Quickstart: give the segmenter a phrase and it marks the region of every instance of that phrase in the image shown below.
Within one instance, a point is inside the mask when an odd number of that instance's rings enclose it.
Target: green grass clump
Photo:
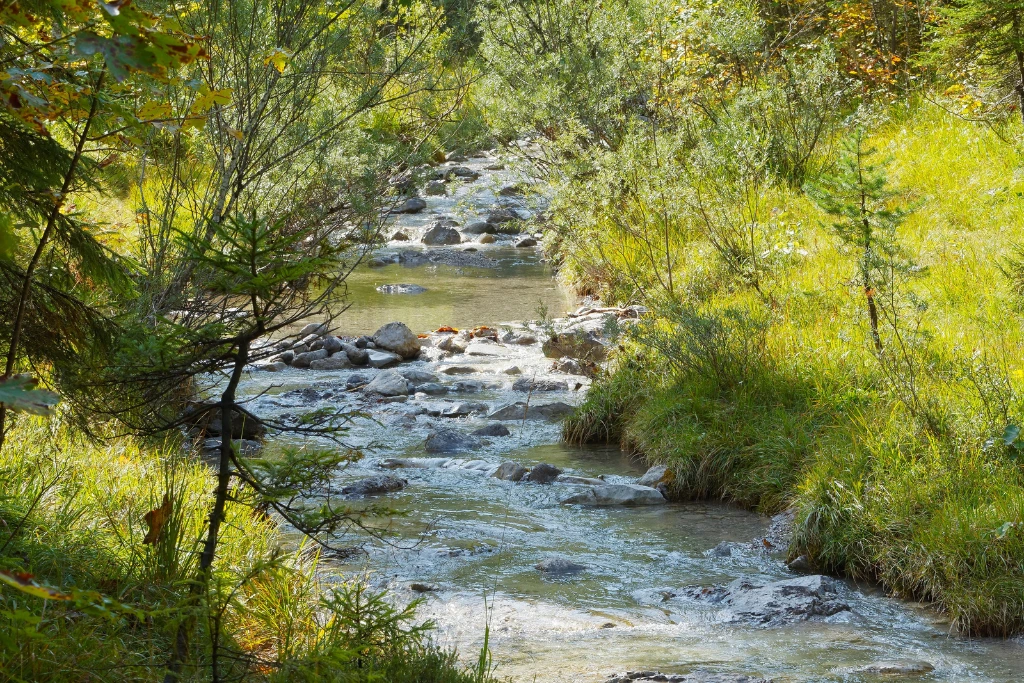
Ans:
[[[238,488],[230,504],[209,587],[205,594],[194,594],[197,557],[216,480],[209,467],[172,444],[163,449],[146,447],[122,438],[101,446],[76,438],[57,426],[21,421],[0,452],[0,571],[31,575],[36,582],[72,596],[72,600],[44,600],[0,582],[0,681],[54,681],[81,680],[162,681],[180,620],[193,618],[195,625],[183,681],[209,680],[212,634],[220,634],[222,680],[480,683],[490,679],[487,671],[469,671],[457,661],[455,653],[439,649],[430,641],[430,625],[415,622],[415,604],[401,608],[356,580],[328,585],[322,582],[318,554],[307,547],[287,551],[277,522],[245,503],[247,492]],[[172,509],[155,544],[145,544],[147,512],[161,506],[165,493]]]

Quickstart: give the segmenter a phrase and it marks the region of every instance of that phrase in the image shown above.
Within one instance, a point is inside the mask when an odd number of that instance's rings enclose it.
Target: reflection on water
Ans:
[[[431,264],[418,266],[390,265],[380,268],[359,267],[349,278],[347,303],[351,304],[338,320],[339,331],[344,334],[371,334],[383,323],[394,320],[405,322],[413,331],[420,333],[446,325],[462,328],[512,321],[538,319],[541,306],[553,317],[562,315],[572,307],[572,297],[565,289],[557,286],[549,265],[541,262],[538,252],[507,247],[485,250],[485,255],[498,261],[496,268],[473,268]],[[420,294],[383,294],[375,288],[389,284],[417,284],[428,290]]]

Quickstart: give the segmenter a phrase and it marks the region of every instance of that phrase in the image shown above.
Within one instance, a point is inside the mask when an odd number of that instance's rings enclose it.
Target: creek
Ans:
[[[702,671],[759,676],[779,682],[908,680],[1006,682],[1024,679],[1024,645],[1020,642],[955,637],[941,614],[925,606],[887,598],[877,588],[839,582],[840,597],[850,608],[829,616],[772,627],[734,620],[718,606],[680,593],[683,587],[721,585],[743,577],[766,581],[793,577],[780,556],[762,544],[770,519],[714,502],[636,507],[591,507],[559,504],[583,485],[514,483],[486,475],[501,462],[549,463],[572,475],[603,478],[610,483],[633,483],[646,469],[615,448],[564,446],[555,419],[504,419],[509,436],[487,437],[446,467],[380,469],[386,458],[425,459],[424,439],[440,426],[465,434],[496,422],[486,416],[511,401],[540,405],[579,403],[590,384],[588,378],[554,371],[539,345],[474,341],[465,353],[445,354],[435,346],[445,336],[433,334],[421,359],[399,365],[433,374],[448,393],[379,399],[351,389],[353,376],[370,379],[381,370],[317,370],[290,368],[280,372],[252,372],[240,389],[256,415],[296,415],[325,406],[366,410],[373,418],[357,420],[345,441],[367,455],[339,476],[346,482],[387,473],[408,480],[404,489],[376,499],[406,513],[383,523],[391,535],[385,542],[358,538],[366,553],[327,563],[339,580],[360,573],[376,587],[390,589],[398,600],[426,599],[420,614],[437,622],[437,639],[472,660],[481,647],[487,625],[497,674],[518,681],[598,683],[616,672],[643,669],[675,673]],[[425,247],[417,238],[442,214],[464,225],[501,203],[525,212],[537,210],[526,198],[501,196],[499,188],[515,179],[509,171],[487,170],[494,160],[480,158],[457,164],[482,175],[472,182],[451,180],[445,197],[428,197],[425,211],[395,217],[394,224],[414,239],[390,242],[377,253],[376,267],[360,267],[349,280],[349,309],[339,316],[339,334],[359,336],[395,319],[424,334],[441,326],[512,325],[540,318],[539,309],[560,320],[553,324],[600,331],[606,326],[603,313],[564,318],[577,304],[556,283],[538,248],[512,247],[515,237],[498,236],[496,243]],[[873,673],[862,668],[881,661],[926,662],[933,670],[899,675]],[[539,561],[560,556],[584,566],[583,571],[553,575],[534,568]],[[550,391],[518,391],[512,385],[523,378],[555,382]],[[427,290],[417,294],[388,294],[376,289],[391,284],[416,284]],[[534,323],[514,328],[544,338],[544,326]],[[463,466],[469,460],[486,461],[472,470]]]

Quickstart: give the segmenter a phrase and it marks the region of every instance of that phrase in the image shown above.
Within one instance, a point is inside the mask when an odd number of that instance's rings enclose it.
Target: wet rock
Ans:
[[[520,464],[515,462],[508,461],[502,463],[495,471],[492,476],[505,481],[518,482],[522,480],[527,475],[528,470]]]
[[[342,495],[359,496],[376,495],[398,491],[402,489],[408,484],[407,480],[389,475],[379,475],[363,479],[343,487],[341,490]]]
[[[886,675],[911,675],[928,673],[934,670],[934,666],[930,663],[925,661],[881,661],[872,663],[857,669],[858,672],[863,673]]]
[[[584,565],[572,561],[563,557],[546,558],[535,565],[536,569],[542,572],[555,574],[576,573],[587,569]]]
[[[250,457],[256,455],[262,448],[262,443],[258,441],[249,439],[234,439],[232,445],[236,454],[245,457]],[[219,438],[213,438],[203,440],[203,451],[208,454],[219,452],[223,441]]]
[[[604,360],[607,356],[607,351],[603,344],[591,333],[556,334],[545,341],[542,347],[543,352],[546,357],[559,359],[565,357],[589,360],[599,362]]]
[[[464,353],[466,349],[465,345],[459,343],[456,337],[452,336],[448,336],[436,342],[435,346],[441,350],[453,354],[459,354]]]
[[[451,162],[464,162],[468,160],[466,155],[456,152],[452,152],[446,157],[446,161]]]
[[[513,221],[518,220],[519,217],[514,213],[507,209],[500,208],[492,211],[487,215],[486,220],[487,223],[493,225],[499,225]]]
[[[538,244],[537,240],[532,237],[525,237],[516,241],[513,245],[517,248],[525,248],[534,247]]]
[[[374,333],[372,340],[377,348],[395,353],[406,359],[412,359],[419,355],[421,347],[419,339],[403,322],[391,322],[383,326]]]
[[[483,234],[478,238],[477,242],[481,244],[494,244],[497,240],[493,234]]]
[[[182,419],[183,423],[194,429],[204,432],[209,436],[222,436],[221,405],[211,403],[197,403],[190,405]],[[262,439],[266,432],[266,428],[260,419],[246,410],[237,406],[232,410],[231,427],[231,439],[255,440]]]
[[[522,374],[522,370],[517,366],[510,366],[510,367],[503,369],[501,373],[512,376],[517,376]]]
[[[443,395],[448,393],[448,389],[444,386],[438,383],[430,382],[416,385],[415,389],[417,392],[421,392],[427,395]]]
[[[709,551],[709,555],[713,557],[719,557],[723,558],[732,556],[732,544],[725,542],[721,542]]]
[[[396,241],[410,241],[410,236],[405,231],[399,230],[394,233],[391,237],[391,240]]]
[[[282,361],[273,361],[256,367],[261,370],[269,372],[279,372],[284,370],[288,368],[288,364]]]
[[[468,366],[449,366],[439,370],[446,375],[462,375],[473,374],[477,371],[475,368]]]
[[[806,555],[801,555],[786,564],[791,571],[798,573],[808,573],[813,571],[813,568]]]
[[[546,404],[531,404],[527,406],[526,402],[515,402],[498,408],[486,417],[490,419],[503,420],[544,419],[559,419],[572,412],[573,407],[563,402],[554,402]]]
[[[378,369],[392,366],[400,362],[401,358],[398,354],[385,351],[380,351],[373,349],[366,349],[367,359],[367,365]]]
[[[471,432],[471,435],[485,437],[502,437],[509,436],[511,433],[506,426],[500,423],[495,423],[475,430]]]
[[[531,468],[525,479],[533,483],[546,484],[554,482],[562,472],[562,470],[548,463],[540,463]]]
[[[467,416],[477,412],[486,412],[488,408],[487,404],[479,402],[463,402],[448,407],[442,410],[438,411],[437,416],[449,418],[455,418]]]
[[[648,469],[646,473],[638,479],[636,483],[641,486],[656,487],[660,484],[673,482],[675,477],[671,470],[666,465],[654,465]]]
[[[363,391],[368,394],[378,394],[382,396],[404,396],[409,393],[408,380],[399,373],[392,370],[387,370],[378,374],[364,387]]]
[[[433,180],[428,182],[424,188],[424,194],[428,196],[442,196],[446,194],[446,184],[441,180]]]
[[[479,448],[483,445],[478,438],[463,433],[453,429],[445,428],[440,428],[428,436],[425,445],[425,450],[429,453],[451,453],[472,450]]]
[[[487,222],[485,221],[474,221],[463,227],[462,231],[467,234],[473,235],[492,234],[495,232],[495,227]]]
[[[550,380],[536,380],[527,378],[523,378],[516,381],[513,385],[513,390],[524,392],[543,392],[568,390],[567,382]]]
[[[362,335],[356,339],[354,343],[356,347],[365,349],[366,348],[374,348],[371,346],[372,342],[372,338],[366,335]]]
[[[353,344],[343,343],[341,349],[349,359],[353,365],[366,365],[369,359],[367,351]]]
[[[386,294],[420,294],[425,292],[428,290],[420,285],[412,284],[403,283],[399,284],[389,284],[378,286],[375,291]]]
[[[348,369],[352,367],[352,363],[345,354],[339,353],[329,357],[311,361],[309,365],[310,369],[315,370],[325,370],[327,371]]]
[[[772,683],[769,680],[755,676],[751,676],[736,674],[727,674],[708,672],[694,672],[687,674],[666,674],[656,671],[628,671],[620,674],[614,674],[607,679],[606,683],[631,683],[635,681],[655,681],[669,683]]]
[[[415,368],[404,368],[396,371],[408,380],[415,383],[434,382],[438,380],[437,376],[429,372]]]
[[[780,549],[786,548],[789,544],[792,537],[795,518],[795,510],[791,509],[778,514],[772,517],[769,527],[765,534],[764,539],[768,541],[770,545]]]
[[[459,232],[452,228],[440,226],[434,226],[427,230],[421,239],[421,242],[429,246],[442,246],[458,244],[462,241]]]
[[[537,343],[537,338],[535,335],[528,333],[514,333],[510,342],[511,343],[519,345],[531,345]]]
[[[409,584],[409,589],[414,592],[421,593],[433,592],[437,590],[437,587],[429,584],[415,582]]]
[[[327,358],[329,354],[326,350],[321,349],[319,350],[306,352],[296,355],[292,362],[292,366],[300,368],[308,368],[313,361]]]
[[[342,350],[343,341],[335,336],[331,335],[323,338],[323,344],[322,348],[326,350],[331,354],[334,354]]]
[[[291,364],[295,356],[295,352],[289,349],[284,351],[273,358],[271,360],[283,362],[287,364]]]
[[[499,190],[497,195],[505,197],[517,196],[521,196],[525,194],[527,187],[524,183],[510,183],[503,185]]]
[[[425,469],[434,469],[443,468],[453,462],[450,458],[439,457],[441,458],[388,458],[381,461],[377,466],[383,469],[397,469],[402,468]]]
[[[498,161],[489,164],[484,167],[485,170],[494,171],[498,171],[505,170],[506,167],[505,164]]]
[[[427,205],[425,200],[419,197],[413,197],[408,199],[396,207],[392,213],[405,214],[417,213],[425,209]]]
[[[606,484],[582,491],[560,502],[564,504],[576,504],[588,506],[614,506],[618,505],[631,506],[663,504],[667,502],[661,492],[654,488],[630,484]]]
[[[776,626],[794,622],[826,617],[849,610],[849,605],[840,599],[838,583],[825,576],[813,575],[766,583],[748,578],[740,578],[724,587],[714,588],[691,588],[684,591],[692,597],[723,607],[722,619],[727,622],[739,622],[765,626]]]
[[[480,173],[464,166],[460,166],[449,169],[446,175],[449,177],[455,177],[464,181],[472,181],[477,179],[480,177]]]
[[[346,388],[351,389],[365,385],[370,381],[370,378],[362,374],[351,374],[346,381]]]
[[[574,476],[572,475],[560,475],[557,479],[558,483],[593,486],[602,486],[608,483],[603,480],[598,478]]]

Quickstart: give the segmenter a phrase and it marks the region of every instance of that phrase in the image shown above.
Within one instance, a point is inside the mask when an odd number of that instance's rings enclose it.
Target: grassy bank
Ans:
[[[798,524],[790,555],[805,554],[819,569],[880,582],[895,595],[934,601],[964,633],[1006,635],[1024,630],[1024,487],[1013,426],[1021,424],[1022,354],[1021,305],[1013,275],[1014,244],[1024,215],[1024,190],[1013,130],[998,130],[961,120],[927,104],[894,116],[870,131],[869,141],[888,162],[889,179],[901,202],[915,209],[895,234],[915,269],[892,298],[893,321],[883,317],[885,352],[873,348],[863,288],[857,287],[855,261],[830,228],[831,220],[800,189],[775,187],[767,196],[766,212],[776,222],[787,256],[761,280],[762,295],[722,279],[711,248],[691,233],[672,239],[669,261],[677,263],[675,304],[638,287],[644,270],[615,256],[634,253],[619,232],[596,232],[560,242],[564,278],[613,300],[644,300],[655,313],[625,337],[612,373],[597,385],[581,408],[565,425],[565,437],[574,441],[612,441],[674,470],[674,493],[682,499],[722,499],[770,513],[794,506]]]
[[[124,439],[99,447],[67,435],[58,426],[21,422],[0,455],[0,570],[32,574],[35,584],[52,588],[56,599],[43,599],[0,583],[0,681],[162,681],[179,620],[193,618],[198,624],[183,680],[209,680],[210,633],[220,632],[221,680],[272,681],[403,681],[459,683],[487,680],[486,675],[468,671],[451,653],[431,645],[429,630],[413,624],[414,609],[400,609],[358,582],[322,584],[318,572],[318,556],[308,548],[286,552],[277,522],[239,503],[230,504],[209,593],[196,597],[190,591],[215,477],[206,465],[170,446],[165,449],[145,448]],[[144,543],[150,528],[146,513],[160,507],[166,493],[171,507],[155,543]]]

